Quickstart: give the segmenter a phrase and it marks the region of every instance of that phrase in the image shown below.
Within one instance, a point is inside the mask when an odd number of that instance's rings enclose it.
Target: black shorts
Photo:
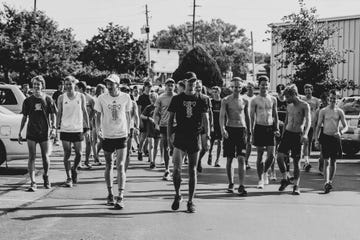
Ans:
[[[173,146],[183,151],[189,153],[187,154],[192,154],[198,152],[200,149],[200,138],[198,134],[194,135],[188,135],[181,133],[176,132],[175,135],[174,142]]]
[[[220,127],[218,128],[214,128],[214,131],[210,133],[211,139],[212,141],[216,140],[220,140],[222,139],[222,135],[221,132]]]
[[[160,134],[167,135],[167,129],[169,128],[165,127],[160,127]],[[176,126],[175,125],[172,129],[172,133],[170,134],[174,134],[176,130]]]
[[[29,136],[31,135],[26,136],[27,141],[28,140],[35,141],[37,143],[41,143],[49,140],[49,136],[47,133],[46,135],[42,134],[44,135],[34,136]]]
[[[156,139],[160,138],[160,131],[156,129],[148,129],[146,132],[146,137],[148,138],[152,138]]]
[[[275,136],[276,147],[277,146],[279,145],[281,140],[281,136],[284,130],[284,124],[279,124],[279,126],[280,136]]]
[[[104,151],[109,152],[111,153],[115,151],[115,150],[127,148],[126,147],[127,138],[123,137],[125,138],[119,138],[111,139],[107,138],[103,140],[102,147]]]
[[[275,146],[275,139],[274,128],[271,124],[271,126],[265,126],[256,124],[254,130],[254,146],[262,147],[265,146]]]
[[[84,136],[83,132],[70,133],[68,132],[60,132],[60,140],[65,141],[72,142],[72,143],[76,142],[80,142],[84,140]]]
[[[235,128],[237,127],[226,127],[226,131],[228,132],[228,138],[224,138],[223,143],[223,155],[224,157],[233,158],[239,156],[245,156],[245,152],[243,150],[247,149],[246,148],[246,128],[241,127]]]
[[[301,153],[301,139],[302,133],[296,132],[292,132],[285,130],[285,131],[279,145],[278,152],[281,153],[288,155],[291,150],[291,157],[300,159]]]
[[[342,158],[342,150],[341,139],[335,138],[337,137],[327,135],[323,133],[322,132],[319,138],[319,141],[321,145],[321,151],[323,158],[327,159],[330,158],[334,159],[341,158]]]

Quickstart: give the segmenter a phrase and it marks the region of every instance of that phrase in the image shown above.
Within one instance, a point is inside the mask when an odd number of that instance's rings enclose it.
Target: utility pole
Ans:
[[[251,30],[251,45],[252,55],[252,59],[253,75],[253,79],[254,83],[256,82],[256,78],[255,67],[255,58],[254,49],[253,34]]]
[[[149,62],[147,72],[148,73],[148,77],[150,77],[151,62],[150,53],[150,43],[149,36],[150,32],[149,21],[148,22],[149,17],[149,13],[147,4],[145,5],[146,11],[145,10],[146,18],[146,25],[145,29],[147,36],[147,48],[148,64]]]
[[[35,13],[37,9],[37,5],[36,7],[37,3],[37,0],[34,0],[34,11]]]
[[[192,32],[192,46],[194,49],[195,41],[195,23],[196,11],[196,7],[200,7],[200,5],[196,5],[196,0],[193,0],[193,14],[191,16],[193,17]]]

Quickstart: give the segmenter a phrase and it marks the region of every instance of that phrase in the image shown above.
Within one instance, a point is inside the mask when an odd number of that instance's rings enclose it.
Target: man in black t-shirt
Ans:
[[[27,131],[26,135],[29,152],[29,158],[28,169],[31,181],[31,184],[28,191],[33,192],[37,189],[35,178],[35,168],[36,148],[36,144],[39,143],[41,150],[44,172],[43,177],[44,183],[44,187],[48,189],[52,186],[49,181],[48,172],[50,167],[49,156],[49,137],[54,135],[55,123],[55,117],[56,109],[53,100],[41,91],[45,88],[45,79],[41,76],[36,76],[31,81],[33,85],[34,94],[24,100],[22,111],[23,117],[21,123],[18,140],[21,145],[22,138],[21,133],[28,119]]]
[[[145,108],[146,107],[151,104],[149,94],[152,86],[151,82],[148,81],[144,83],[143,93],[139,98],[137,102],[138,106],[139,114],[140,117]],[[146,141],[145,143],[146,137],[146,133],[145,122],[142,120],[140,120],[140,126],[139,131],[140,129],[138,156],[138,160],[141,161],[142,161],[142,151],[144,147],[144,144],[146,147]]]
[[[196,170],[199,150],[199,136],[203,121],[206,134],[209,136],[210,130],[209,125],[207,104],[204,98],[196,97],[195,92],[196,74],[189,72],[185,74],[186,82],[186,88],[185,92],[173,97],[169,106],[168,110],[170,113],[168,124],[168,139],[172,139],[170,137],[174,129],[173,125],[175,117],[177,123],[173,145],[174,146],[173,157],[173,181],[176,194],[172,206],[172,210],[178,210],[182,199],[180,192],[181,180],[181,173],[182,163],[185,156],[187,153],[189,160],[188,168],[189,178],[189,197],[187,205],[187,211],[190,213],[196,212],[195,207],[192,201],[195,193],[195,188],[197,180]]]

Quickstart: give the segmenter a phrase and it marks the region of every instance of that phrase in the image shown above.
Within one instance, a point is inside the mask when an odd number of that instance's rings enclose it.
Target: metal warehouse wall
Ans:
[[[323,19],[319,21],[323,22],[327,22],[335,25],[339,29],[338,34],[339,37],[335,37],[326,42],[327,46],[333,47],[339,51],[347,49],[353,51],[345,55],[346,63],[342,64],[339,64],[334,67],[334,76],[340,79],[354,80],[357,85],[360,86],[360,15],[357,16],[353,16],[333,18]],[[294,68],[290,67],[287,69],[278,69],[279,65],[276,60],[274,56],[281,51],[281,46],[277,45],[272,45],[271,52],[271,67],[270,71],[271,81],[271,90],[275,90],[277,84],[281,83],[286,84],[288,81],[279,77],[279,75],[284,74],[288,74],[292,72]],[[355,90],[344,90],[342,93],[343,96],[349,96],[353,94],[360,94],[359,88]]]

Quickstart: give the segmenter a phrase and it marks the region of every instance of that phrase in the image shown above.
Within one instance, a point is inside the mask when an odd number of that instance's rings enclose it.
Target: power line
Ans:
[[[148,77],[150,77],[151,60],[150,57],[150,44],[149,35],[150,31],[149,22],[149,13],[147,3],[145,6],[146,25],[145,29],[147,36],[147,47],[148,63],[148,67],[147,71],[148,73]]]
[[[196,5],[196,0],[193,0],[193,14],[189,16],[192,16],[193,20],[192,27],[192,46],[194,49],[195,41],[195,24],[196,12],[196,8],[199,7],[200,7],[200,5]]]

